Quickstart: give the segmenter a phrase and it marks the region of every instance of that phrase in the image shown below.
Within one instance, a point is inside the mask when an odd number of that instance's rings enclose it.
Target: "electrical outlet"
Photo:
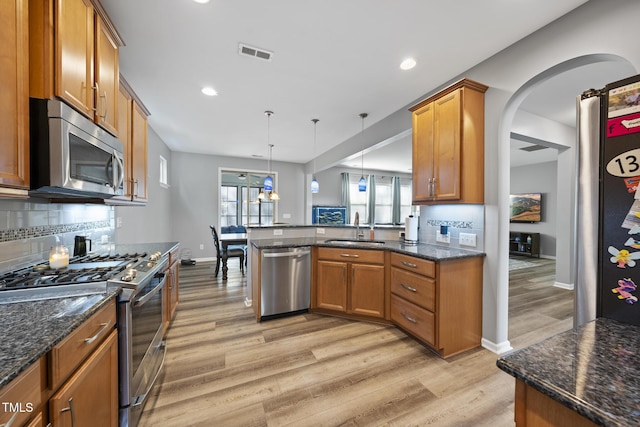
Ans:
[[[291,214],[289,213],[283,213],[282,217],[284,218],[282,219],[289,219],[291,218]]]
[[[316,228],[316,233],[319,234],[325,234],[325,229],[323,228]]]
[[[436,242],[446,243],[450,243],[450,233],[445,234],[437,233],[436,234]]]
[[[476,247],[477,245],[476,238],[476,234],[468,233],[460,233],[459,238],[459,244],[462,246]]]
[[[204,244],[200,244],[200,250],[204,250]]]
[[[283,230],[281,229],[275,229],[274,228],[273,233],[275,236],[279,236],[283,235]]]
[[[122,226],[122,217],[117,217],[116,220],[116,228],[121,228]]]

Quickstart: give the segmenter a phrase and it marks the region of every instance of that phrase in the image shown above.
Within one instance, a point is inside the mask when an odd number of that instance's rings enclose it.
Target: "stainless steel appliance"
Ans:
[[[296,247],[288,248],[265,249],[261,251],[261,320],[286,314],[308,310],[310,303],[310,274],[311,270],[310,247]]]
[[[167,347],[162,340],[163,296],[169,258],[157,253],[149,254],[131,254],[101,255],[92,254],[71,259],[67,268],[51,269],[48,264],[36,265],[0,275],[0,304],[47,298],[58,298],[68,296],[86,296],[89,303],[107,292],[109,287],[122,287],[118,303],[120,427],[137,426],[146,398],[162,368]]]
[[[600,90],[587,90],[578,101],[579,148],[578,153],[578,182],[576,252],[575,324],[580,325],[597,317],[605,317],[628,323],[640,325],[640,306],[636,289],[640,279],[640,74],[626,79],[611,83]]]
[[[107,198],[124,194],[124,168],[122,143],[87,118],[59,100],[30,98],[31,169],[31,195],[42,197],[64,197]]]
[[[110,285],[123,287],[118,306],[120,409],[120,427],[137,425],[148,395],[162,369],[166,353],[166,346],[162,338],[162,328],[164,308],[164,296],[168,267],[168,257],[162,257],[160,253],[155,253],[137,262],[109,281]]]

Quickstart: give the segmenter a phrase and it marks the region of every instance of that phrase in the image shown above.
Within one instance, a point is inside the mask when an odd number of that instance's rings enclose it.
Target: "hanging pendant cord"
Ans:
[[[361,137],[362,148],[361,155],[361,177],[363,177],[364,176],[363,171],[363,167],[364,147],[364,135],[363,137],[364,131],[364,119],[369,115],[366,113],[361,113],[360,116],[362,120]]]

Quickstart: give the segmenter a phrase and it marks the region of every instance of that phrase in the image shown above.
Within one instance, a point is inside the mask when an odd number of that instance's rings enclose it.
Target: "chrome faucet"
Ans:
[[[356,240],[358,240],[364,237],[364,233],[361,233],[360,231],[359,212],[356,211],[355,215],[354,224],[356,227]]]

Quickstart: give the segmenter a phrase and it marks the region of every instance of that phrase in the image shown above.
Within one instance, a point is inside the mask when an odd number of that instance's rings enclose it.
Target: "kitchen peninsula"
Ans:
[[[261,252],[266,250],[301,247],[311,247],[312,266],[310,310],[317,313],[350,318],[356,320],[394,324],[445,358],[479,346],[482,332],[482,271],[484,252],[426,244],[407,244],[397,240],[353,240],[338,238],[300,236],[299,237],[250,239],[250,270],[252,303],[257,320],[261,320]]]

